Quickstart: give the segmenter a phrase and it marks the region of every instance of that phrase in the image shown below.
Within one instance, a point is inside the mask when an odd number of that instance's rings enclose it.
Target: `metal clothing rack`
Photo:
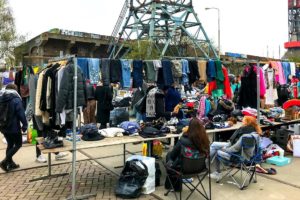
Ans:
[[[78,79],[77,75],[78,71],[77,66],[77,59],[76,55],[68,55],[68,56],[56,58],[49,60],[49,62],[55,62],[69,60],[67,61],[72,60],[74,64],[74,78],[73,76],[74,84],[74,104],[73,111],[74,109],[73,116],[73,131],[72,138],[73,136],[72,147],[72,185],[71,196],[66,199],[70,200],[73,200],[86,199],[93,196],[96,196],[96,194],[89,194],[78,196],[76,198],[76,129],[77,109],[77,79]]]

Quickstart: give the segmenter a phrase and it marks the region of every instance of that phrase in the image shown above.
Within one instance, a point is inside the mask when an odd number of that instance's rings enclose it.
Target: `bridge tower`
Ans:
[[[108,49],[111,58],[115,58],[120,57],[120,53],[123,51],[127,41],[137,41],[137,45],[140,45],[139,41],[148,41],[150,45],[147,50],[150,55],[154,47],[159,53],[161,57],[169,56],[178,57],[186,57],[186,49],[192,50],[194,57],[217,58],[218,56],[207,35],[194,9],[192,0],[125,0],[125,2],[118,20],[112,33],[112,38]]]
[[[284,47],[288,50],[287,55],[290,57],[299,57],[300,55],[300,0],[288,0],[288,12],[289,32],[289,41],[284,44]]]

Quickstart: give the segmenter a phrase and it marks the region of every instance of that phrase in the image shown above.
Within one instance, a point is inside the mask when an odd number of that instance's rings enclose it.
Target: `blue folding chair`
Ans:
[[[229,160],[221,156],[217,155],[217,158],[220,162],[221,166],[223,166],[223,170],[221,170],[226,172],[221,178],[217,180],[217,183],[221,182],[225,177],[230,177],[233,181],[233,182],[238,188],[242,190],[249,186],[251,182],[257,183],[256,168],[257,164],[261,163],[262,159],[262,152],[259,143],[252,132],[252,134],[246,134],[241,137],[238,142],[241,142],[241,148],[239,152],[235,153],[230,153],[226,152],[231,156]],[[241,177],[237,177],[239,173]],[[259,137],[256,133],[255,136]],[[249,156],[245,156],[246,153]],[[250,159],[248,158],[251,154]]]

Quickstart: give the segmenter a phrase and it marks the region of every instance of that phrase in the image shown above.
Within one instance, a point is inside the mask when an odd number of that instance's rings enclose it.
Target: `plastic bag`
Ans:
[[[142,190],[142,186],[143,186],[148,176],[148,171],[147,167],[142,161],[135,159],[134,160],[126,161],[125,166],[121,174],[116,187],[115,192],[116,196],[123,198],[133,199],[134,198],[138,198],[141,194]]]
[[[133,155],[126,160],[128,161],[137,159],[144,163],[147,167],[148,172],[148,176],[142,188],[142,193],[145,194],[149,194],[155,191],[156,177],[156,171],[155,162],[155,158],[142,156],[138,155]]]

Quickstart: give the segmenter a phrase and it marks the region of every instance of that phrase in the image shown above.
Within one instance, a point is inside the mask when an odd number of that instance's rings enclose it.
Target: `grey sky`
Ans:
[[[194,0],[194,7],[209,37],[217,43],[217,10],[211,10],[206,11],[204,7],[218,7],[221,12],[221,48],[222,52],[233,52],[263,56],[267,56],[267,46],[269,46],[269,56],[278,58],[279,54],[279,46],[281,46],[281,56],[285,50],[283,47],[284,42],[288,41],[288,0]],[[27,34],[29,39],[52,28],[57,28],[108,35],[110,35],[117,20],[124,0],[9,0],[15,18],[18,33]]]

